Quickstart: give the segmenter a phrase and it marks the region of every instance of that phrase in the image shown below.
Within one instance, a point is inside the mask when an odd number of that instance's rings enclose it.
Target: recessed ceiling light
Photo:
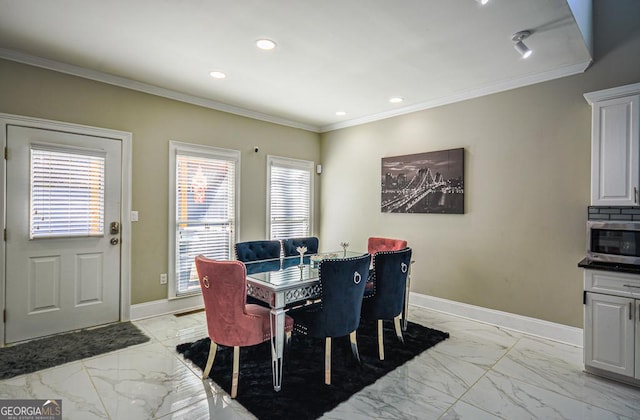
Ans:
[[[484,5],[485,5],[490,1],[488,0],[476,0],[479,4]]]
[[[276,44],[274,41],[267,39],[260,39],[256,41],[256,46],[261,49],[264,50],[271,50],[275,48]]]
[[[335,114],[338,116],[345,116],[347,113],[344,111],[337,111]]]
[[[401,97],[393,97],[389,99],[390,104],[391,103],[393,103],[395,104],[403,102],[405,100]]]
[[[222,79],[226,78],[226,74],[224,72],[218,71],[211,71],[210,74],[211,77],[217,79]]]

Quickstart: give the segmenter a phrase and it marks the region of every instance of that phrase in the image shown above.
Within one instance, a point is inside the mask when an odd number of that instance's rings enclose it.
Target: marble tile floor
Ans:
[[[582,371],[582,349],[575,347],[412,306],[409,320],[450,333],[450,337],[389,374],[324,415],[322,419],[517,419],[640,419],[640,389],[588,375]],[[206,334],[204,314],[200,312],[180,317],[168,315],[133,322],[152,338],[149,342],[114,352],[26,375],[0,381],[0,399],[63,399],[63,418],[83,420],[97,418],[132,420],[145,419],[250,419],[255,418],[214,383],[200,380],[201,371],[175,352],[175,344],[203,338]]]

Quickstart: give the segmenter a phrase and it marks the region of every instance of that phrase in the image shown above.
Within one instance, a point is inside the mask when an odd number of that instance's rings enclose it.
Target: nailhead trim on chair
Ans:
[[[368,299],[374,296],[375,296],[377,289],[376,291],[376,286],[375,275],[374,273],[374,277],[372,281],[371,282],[373,285],[373,293],[369,294],[363,296],[364,299]]]
[[[320,275],[319,278],[319,291],[320,301],[319,306],[321,307],[315,309],[315,311],[319,311],[322,307],[322,301],[321,299],[323,295],[322,288],[322,275],[321,277],[322,271],[319,269],[324,261],[349,261],[357,259],[362,256],[357,256],[353,257],[341,259],[324,259],[320,261],[318,269]],[[296,324],[294,319],[294,330],[305,335],[308,335],[308,329],[304,326],[297,323]]]
[[[406,249],[407,248],[405,248],[400,250],[380,251],[376,252],[373,256],[373,270],[372,268],[373,274],[373,293],[363,297],[366,299],[375,296],[377,290],[376,289],[376,260],[375,256],[377,255],[381,255],[397,253],[398,251],[402,251]]]
[[[353,257],[338,259],[325,259],[321,260],[318,267],[319,275],[320,298],[321,299],[323,295],[322,290],[322,270],[320,269],[324,261],[352,261],[357,259],[361,257],[362,256],[355,256],[357,257]],[[321,300],[320,305],[322,305],[322,301]]]
[[[308,335],[308,329],[305,327],[299,324],[294,323],[294,330],[301,334]]]

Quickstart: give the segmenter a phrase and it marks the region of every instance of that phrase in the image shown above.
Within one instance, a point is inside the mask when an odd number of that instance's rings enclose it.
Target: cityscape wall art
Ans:
[[[400,156],[382,158],[381,179],[381,211],[385,213],[423,213],[464,214],[464,148],[453,149]]]

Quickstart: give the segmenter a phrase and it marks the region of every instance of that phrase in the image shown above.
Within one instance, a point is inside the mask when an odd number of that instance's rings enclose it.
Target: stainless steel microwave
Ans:
[[[608,221],[587,221],[587,258],[594,261],[608,262],[640,265],[640,222]]]

